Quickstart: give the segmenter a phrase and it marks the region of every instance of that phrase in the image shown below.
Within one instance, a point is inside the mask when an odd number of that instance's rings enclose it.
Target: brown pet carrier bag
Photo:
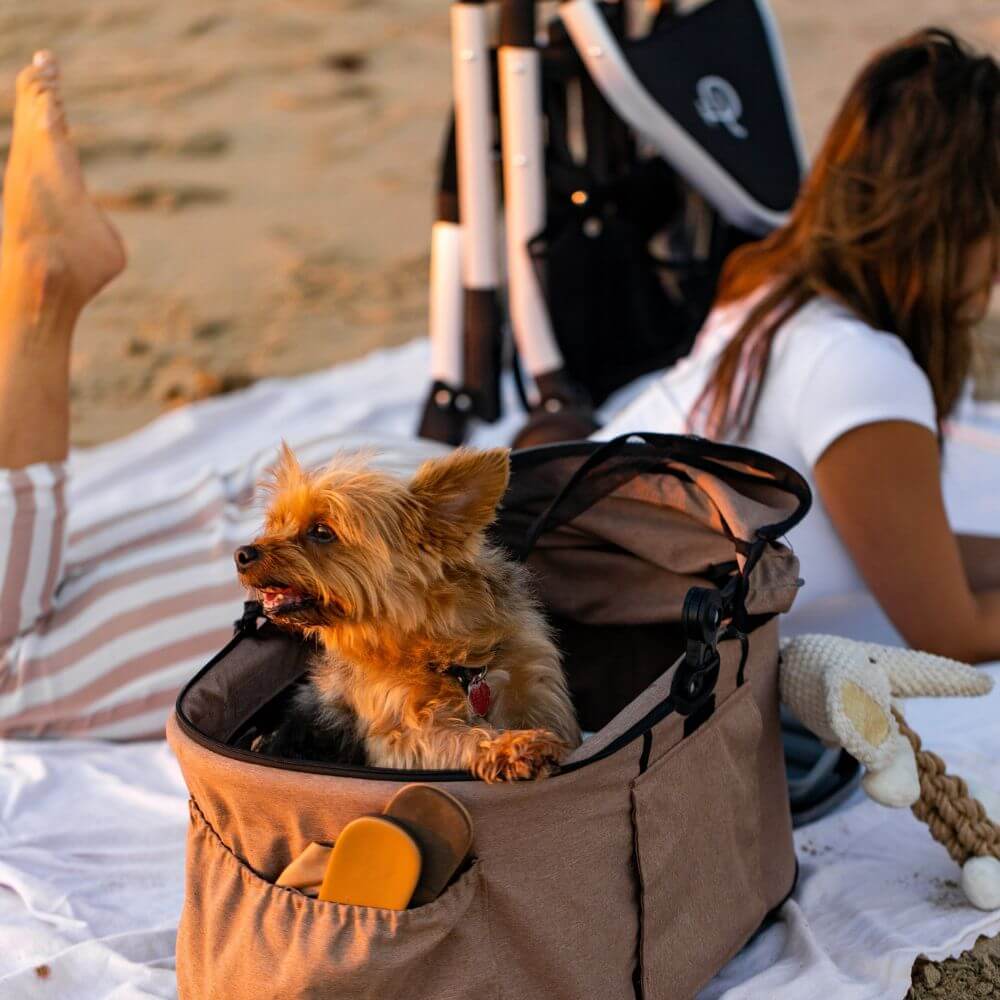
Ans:
[[[183,689],[167,731],[191,793],[186,895],[178,938],[177,971],[181,998],[363,998],[551,1000],[678,1000],[695,995],[793,889],[796,870],[779,727],[777,614],[789,608],[799,584],[797,560],[779,539],[808,510],[809,492],[803,478],[778,461],[751,451],[683,437],[640,435],[607,443],[581,442],[515,452],[511,482],[494,534],[531,565],[558,636],[583,728],[593,733],[554,776],[542,781],[487,786],[460,772],[414,772],[264,758],[234,746],[262,714],[272,710],[302,676],[311,649],[260,620],[250,604],[233,641]],[[400,912],[323,902],[273,883],[285,866],[312,841],[331,842],[351,819],[382,809],[398,788],[411,781],[439,783],[466,805],[475,824],[474,860],[437,900]]]

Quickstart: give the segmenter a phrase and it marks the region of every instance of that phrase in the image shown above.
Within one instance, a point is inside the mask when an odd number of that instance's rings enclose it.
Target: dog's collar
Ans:
[[[489,667],[485,665],[476,665],[470,666],[457,664],[453,664],[445,669],[442,673],[457,680],[467,694],[472,683],[478,679],[485,679]]]
[[[489,710],[491,699],[491,691],[486,680],[488,665],[469,666],[454,664],[444,670],[443,673],[457,680],[465,693],[474,714],[484,718]]]

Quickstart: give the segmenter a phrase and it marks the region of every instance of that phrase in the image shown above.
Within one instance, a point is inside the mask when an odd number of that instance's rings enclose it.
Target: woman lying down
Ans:
[[[907,643],[971,662],[1000,658],[1000,547],[988,540],[956,537],[949,529],[942,500],[940,426],[955,404],[969,366],[971,331],[989,302],[1000,238],[1000,68],[945,33],[919,33],[876,56],[853,84],[786,227],[734,255],[726,269],[719,300],[693,352],[615,419],[604,435],[633,430],[699,431],[768,451],[804,472],[816,490],[818,508],[790,535],[813,591],[831,594],[853,590],[864,580]],[[261,531],[248,491],[235,487],[223,495],[154,496],[83,526],[66,507],[69,354],[79,312],[125,265],[120,238],[87,194],[61,106],[57,64],[41,52],[18,78],[13,137],[5,181],[0,291],[0,619],[0,736],[159,737],[179,686],[226,641],[245,593],[234,572],[233,552]],[[571,722],[559,738],[576,739]]]

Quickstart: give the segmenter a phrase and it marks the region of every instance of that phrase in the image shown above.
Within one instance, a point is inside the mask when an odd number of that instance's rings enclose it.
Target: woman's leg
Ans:
[[[3,229],[0,247],[0,468],[19,468],[39,462],[58,462],[67,456],[69,431],[69,361],[72,331],[82,308],[124,267],[125,257],[119,236],[86,191],[76,152],[69,139],[60,97],[58,65],[50,53],[40,52],[18,76],[12,142],[3,187]]]

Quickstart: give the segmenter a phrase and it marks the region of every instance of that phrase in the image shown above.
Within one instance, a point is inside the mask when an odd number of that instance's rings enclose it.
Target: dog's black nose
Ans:
[[[258,559],[260,554],[258,549],[252,545],[246,545],[236,549],[234,557],[238,568],[243,569]]]

